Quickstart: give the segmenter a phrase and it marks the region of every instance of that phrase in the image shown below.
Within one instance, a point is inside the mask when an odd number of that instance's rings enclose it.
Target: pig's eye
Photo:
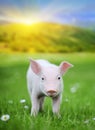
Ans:
[[[43,82],[45,79],[43,76],[42,78]]]
[[[58,76],[58,80],[62,79],[60,78],[62,77]]]

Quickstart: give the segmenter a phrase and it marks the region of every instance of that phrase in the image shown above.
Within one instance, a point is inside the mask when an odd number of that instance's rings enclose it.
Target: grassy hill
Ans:
[[[18,24],[13,24],[1,25],[0,28],[0,51],[15,51],[32,52],[67,52],[86,51],[95,51],[95,32],[89,30],[71,26],[64,25],[51,23],[38,23],[40,24],[35,24],[30,26],[26,25]]]

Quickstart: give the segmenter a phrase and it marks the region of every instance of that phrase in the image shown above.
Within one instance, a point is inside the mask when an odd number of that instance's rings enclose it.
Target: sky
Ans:
[[[0,21],[16,22],[21,23],[29,23],[44,22],[55,22],[59,23],[66,24],[80,25],[87,26],[95,24],[95,0],[0,0]]]

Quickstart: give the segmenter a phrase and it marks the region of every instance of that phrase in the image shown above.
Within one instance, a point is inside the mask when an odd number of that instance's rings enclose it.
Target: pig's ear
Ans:
[[[59,67],[60,69],[60,73],[63,75],[69,68],[73,67],[73,65],[66,61],[65,61],[61,63]]]
[[[39,64],[34,60],[30,59],[30,62],[31,68],[35,74],[39,75],[41,71],[41,68]]]

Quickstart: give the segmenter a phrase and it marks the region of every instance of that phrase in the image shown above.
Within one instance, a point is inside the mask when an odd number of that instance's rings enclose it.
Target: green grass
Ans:
[[[95,128],[95,122],[93,119],[95,116],[95,53],[83,53],[61,54],[32,54],[31,56],[28,54],[2,54],[4,53],[0,54],[0,117],[4,114],[10,114],[10,119],[6,122],[2,122],[4,121],[0,120],[0,130],[52,130],[94,130]],[[42,58],[47,59],[53,63],[58,64],[62,61],[66,60],[74,64],[74,67],[68,71],[68,73],[63,77],[64,81],[64,92],[60,111],[61,113],[61,118],[58,118],[52,114],[51,104],[51,100],[48,98],[46,98],[44,106],[44,111],[43,113],[39,113],[37,117],[35,118],[30,116],[30,112],[31,106],[30,100],[27,89],[26,82],[26,72],[29,64],[28,60],[30,56],[31,57],[35,59],[40,58]],[[72,87],[77,87],[77,90],[74,94],[70,91]],[[19,103],[21,99],[26,99],[26,102],[23,104]],[[24,107],[25,105],[29,105],[29,109],[25,109]],[[12,104],[8,103],[10,99],[14,102]],[[86,120],[89,120],[89,122],[85,123]]]

